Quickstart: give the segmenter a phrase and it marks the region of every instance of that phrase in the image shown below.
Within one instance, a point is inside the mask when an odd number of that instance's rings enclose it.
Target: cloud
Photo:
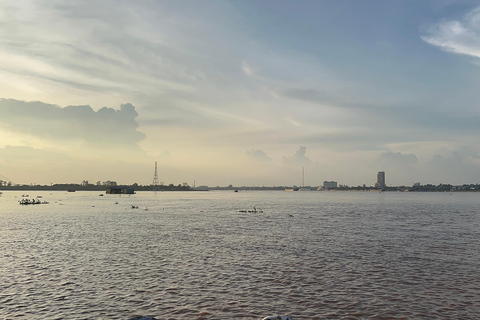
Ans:
[[[302,146],[300,146],[296,153],[292,156],[283,157],[283,161],[285,164],[292,165],[310,165],[314,163],[309,159],[309,158],[305,156],[306,152],[306,147]]]
[[[171,153],[167,150],[163,151],[159,156],[159,158],[164,160],[168,160],[172,158]]]
[[[425,163],[423,170],[424,176],[436,183],[450,183],[454,184],[469,183],[477,183],[480,178],[479,163],[474,157],[479,154],[473,148],[460,148],[455,150],[445,151],[439,150],[440,152],[431,156],[429,160]]]
[[[272,160],[264,151],[256,149],[252,149],[251,151],[247,151],[247,155],[252,159],[259,162],[268,163],[272,162]]]
[[[303,124],[298,121],[294,119],[290,116],[289,117],[285,117],[285,121],[290,124],[297,127],[301,127],[302,125]]]
[[[397,165],[412,165],[417,163],[417,158],[415,154],[403,154],[399,152],[398,153],[394,153],[390,151],[381,154],[380,158],[380,162],[393,163]]]
[[[14,78],[18,81],[8,85],[24,92],[15,95],[13,90],[9,90],[10,98],[50,101],[59,104],[80,103],[87,92],[92,98],[88,102],[101,100],[103,105],[111,101],[141,101],[142,105],[156,102],[159,97],[168,97],[171,101],[186,99],[188,95],[195,95],[192,109],[198,104],[206,90],[213,82],[217,84],[212,91],[232,78],[217,70],[220,65],[234,68],[230,60],[235,60],[231,54],[218,55],[217,48],[225,46],[221,42],[228,37],[228,43],[237,43],[239,38],[229,33],[230,28],[217,28],[209,24],[211,15],[221,16],[216,11],[230,5],[224,4],[216,6],[202,5],[191,12],[174,3],[140,3],[105,0],[100,3],[89,1],[78,3],[68,3],[64,1],[27,1],[9,1],[8,5],[2,6],[0,36],[0,71],[0,81]],[[25,99],[25,89],[31,89],[30,96]],[[222,37],[216,37],[214,33],[222,33]],[[50,95],[54,96],[50,100],[44,97]],[[214,82],[221,77],[222,82]]]
[[[472,56],[480,58],[480,7],[477,7],[465,15],[462,20],[450,20],[442,21],[428,28],[427,34],[421,37],[422,40],[445,51]]]
[[[480,160],[480,154],[475,154],[471,156],[471,159],[477,161],[475,160]]]
[[[0,159],[7,163],[12,163],[16,164],[23,163],[44,163],[49,164],[53,163],[66,162],[73,160],[72,158],[62,153],[48,150],[36,149],[32,147],[26,146],[14,146],[8,145],[0,149]]]
[[[449,171],[456,170],[460,168],[463,164],[463,159],[461,155],[457,152],[453,152],[451,155],[447,156],[438,155],[433,155],[431,159],[428,163],[428,165],[440,171],[448,170]]]
[[[28,102],[9,99],[0,99],[0,124],[3,123],[5,128],[10,131],[24,133],[46,140],[67,141],[81,143],[92,146],[112,147],[114,146],[137,147],[137,143],[146,137],[143,133],[136,131],[138,125],[135,119],[138,115],[133,105],[128,103],[120,105],[120,110],[104,107],[95,112],[89,105],[79,106],[68,106],[64,108],[54,105],[37,102]]]
[[[249,65],[244,61],[242,64],[242,70],[246,76],[253,77],[255,74],[255,70]]]
[[[308,88],[286,88],[278,91],[278,94],[284,97],[298,100],[305,101],[310,103],[328,105],[333,105],[342,107],[340,100],[335,98],[328,94],[319,90]]]

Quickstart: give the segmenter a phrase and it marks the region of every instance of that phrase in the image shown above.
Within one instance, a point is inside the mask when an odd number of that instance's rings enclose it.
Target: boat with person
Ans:
[[[27,205],[44,204],[48,204],[48,202],[46,201],[41,201],[37,199],[27,199],[25,198],[18,201],[20,205]]]

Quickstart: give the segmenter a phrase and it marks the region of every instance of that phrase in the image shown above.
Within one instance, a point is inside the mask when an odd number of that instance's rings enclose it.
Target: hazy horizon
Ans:
[[[123,184],[151,184],[157,160],[159,182],[216,186],[301,185],[303,167],[305,171],[305,185],[320,185],[326,180],[348,185],[374,185],[378,171],[385,171],[387,185],[480,183],[479,107],[480,51],[480,9],[478,2],[466,0],[394,1],[148,1],[132,2],[128,1],[0,0],[0,176],[19,184],[42,184],[114,180]]]

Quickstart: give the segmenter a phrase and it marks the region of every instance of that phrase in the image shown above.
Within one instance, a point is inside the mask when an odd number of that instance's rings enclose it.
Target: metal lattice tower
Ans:
[[[156,161],[155,163],[155,168],[154,175],[153,179],[152,186],[158,186],[159,183],[158,178],[157,163]]]
[[[7,183],[13,184],[13,181],[12,181],[8,178],[5,176],[1,174],[0,175],[0,180],[2,183],[9,184]]]

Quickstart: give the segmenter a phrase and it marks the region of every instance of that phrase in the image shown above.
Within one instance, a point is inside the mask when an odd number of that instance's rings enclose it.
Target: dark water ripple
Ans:
[[[480,278],[478,274],[480,243],[479,195],[475,193],[462,194],[352,193],[330,192],[264,192],[140,193],[132,197],[105,196],[80,191],[74,194],[51,193],[49,205],[19,206],[14,192],[5,192],[0,201],[0,246],[0,319],[125,319],[137,315],[149,315],[164,319],[257,319],[274,314],[288,314],[297,320],[308,319],[478,319],[480,308]],[[264,213],[239,213],[239,209],[251,209],[255,204]],[[130,203],[149,210],[131,210]]]

